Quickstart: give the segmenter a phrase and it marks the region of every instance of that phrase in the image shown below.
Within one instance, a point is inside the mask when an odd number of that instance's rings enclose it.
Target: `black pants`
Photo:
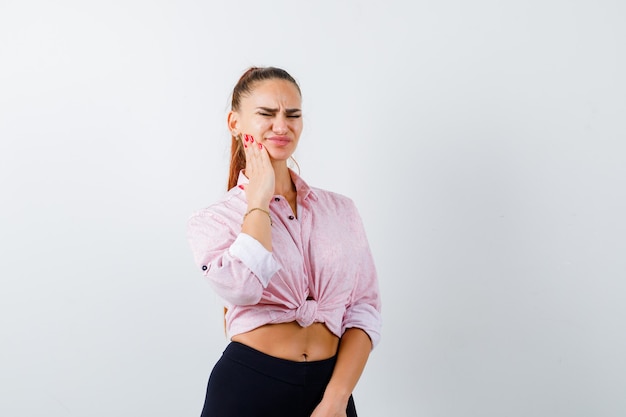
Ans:
[[[326,386],[330,379],[336,361],[336,357],[325,360],[310,362],[296,362],[273,357],[236,342],[230,342],[210,375],[202,417],[309,417],[322,398]],[[351,395],[347,409],[347,417],[357,417],[353,399]]]

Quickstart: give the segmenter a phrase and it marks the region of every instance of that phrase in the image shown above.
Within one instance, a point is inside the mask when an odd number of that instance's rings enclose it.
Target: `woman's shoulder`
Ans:
[[[322,204],[330,206],[334,208],[334,209],[341,208],[352,210],[357,210],[353,199],[341,193],[324,189],[315,187],[311,187],[311,190],[317,200]]]
[[[345,195],[338,192],[333,191],[317,187],[311,186],[310,188],[313,193],[319,198],[323,198],[336,200],[343,201],[352,201],[351,198]]]
[[[243,191],[236,187],[234,187],[223,195],[216,201],[192,213],[189,220],[212,219],[225,223],[241,217],[239,212],[244,211],[246,206],[245,200],[242,196]]]
[[[297,192],[307,199],[318,202],[339,205],[351,206],[353,203],[352,199],[340,193],[318,187],[312,186],[296,173],[290,169],[292,179],[296,185]]]

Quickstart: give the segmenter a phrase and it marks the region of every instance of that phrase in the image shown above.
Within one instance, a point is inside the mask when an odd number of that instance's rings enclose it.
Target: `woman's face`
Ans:
[[[271,159],[276,161],[287,160],[295,151],[303,127],[300,95],[296,86],[289,81],[280,79],[272,79],[258,82],[254,84],[251,93],[241,98],[239,111],[230,111],[228,118],[229,128],[239,133],[252,135],[255,141],[261,143],[266,148]]]

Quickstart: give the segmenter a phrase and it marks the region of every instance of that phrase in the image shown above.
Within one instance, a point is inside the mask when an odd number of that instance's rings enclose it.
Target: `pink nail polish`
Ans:
[[[250,142],[253,143],[254,141],[254,139],[251,135],[250,137]]]
[[[244,137],[244,138],[247,143],[250,139],[249,135],[245,134]]]
[[[246,143],[244,143],[244,148],[247,148],[248,147]]]
[[[262,150],[263,146],[260,142],[258,145],[260,150],[261,148]]]
[[[238,185],[239,188],[243,190],[244,188],[244,186],[242,185]]]

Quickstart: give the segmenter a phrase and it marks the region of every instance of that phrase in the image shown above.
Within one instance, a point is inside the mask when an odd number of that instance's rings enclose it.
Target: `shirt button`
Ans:
[[[203,265],[202,268],[203,271],[205,271],[209,268],[205,265]]]
[[[287,217],[291,220],[294,220],[295,217],[293,215],[289,215],[289,217]]]
[[[274,201],[275,200],[277,202],[281,201],[280,200],[280,198],[279,197],[275,197]]]

